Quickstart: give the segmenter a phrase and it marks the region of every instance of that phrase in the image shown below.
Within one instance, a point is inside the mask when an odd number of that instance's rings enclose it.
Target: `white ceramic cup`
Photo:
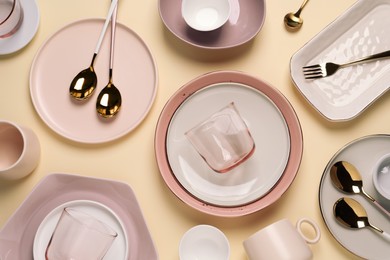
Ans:
[[[40,156],[40,146],[38,138],[32,130],[26,127],[18,125],[12,122],[0,120],[0,179],[11,180],[16,180],[24,177],[31,173],[35,169],[38,164]]]
[[[209,260],[228,260],[230,255],[230,248],[228,240],[222,231],[213,226],[209,225],[198,225],[188,230],[183,236],[180,242],[179,249],[179,254],[180,260],[192,260],[196,259]]]
[[[226,23],[230,15],[231,10],[230,1],[228,0],[182,0],[182,15],[186,23],[192,28],[199,31],[210,31],[218,29]]]
[[[313,244],[318,242],[320,238],[320,230],[317,224],[313,221],[307,218],[301,218],[297,223],[295,228],[288,219],[283,219],[272,224],[258,231],[243,242],[245,250],[250,260],[268,260],[272,259],[285,260],[307,260],[312,259],[313,256],[308,244]],[[302,228],[303,223],[309,224],[315,231],[315,238],[310,238],[303,233]]]
[[[20,0],[0,0],[0,39],[8,37],[14,34],[19,28],[23,20],[23,9],[21,5]]]
[[[248,159],[253,154],[255,147],[254,141],[246,124],[238,112],[233,102],[220,110],[214,113],[208,118],[185,133],[185,135],[200,155],[213,170],[219,173],[224,173],[236,167]]]
[[[390,201],[390,153],[381,157],[378,161],[374,168],[372,176],[373,176],[373,182],[374,186],[377,191],[385,200]]]

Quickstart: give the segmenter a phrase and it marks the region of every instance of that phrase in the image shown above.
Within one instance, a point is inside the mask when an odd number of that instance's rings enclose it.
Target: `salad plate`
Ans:
[[[104,205],[112,211],[121,221],[127,236],[128,259],[158,259],[158,255],[135,195],[131,188],[127,184],[113,180],[87,177],[72,174],[54,173],[47,176],[38,183],[29,195],[10,218],[0,231],[0,258],[9,259],[32,259],[34,240],[39,227],[44,219],[56,208],[66,203],[71,203],[78,200],[93,201]]]
[[[197,31],[189,27],[186,23],[181,12],[181,0],[159,0],[158,4],[160,16],[164,24],[169,31],[178,38],[189,44],[200,48],[209,49],[225,49],[235,47],[246,43],[254,38],[259,32],[264,24],[266,13],[266,5],[264,0],[230,0],[231,12],[229,19],[222,27],[214,31],[204,32]]]
[[[164,107],[156,127],[155,144],[156,157],[160,172],[166,184],[176,196],[187,204],[200,211],[214,215],[231,217],[245,215],[259,210],[273,203],[286,191],[294,179],[300,164],[303,148],[301,131],[299,122],[292,107],[282,94],[275,89],[258,79],[240,72],[230,71],[218,71],[201,76],[186,84],[173,95]],[[254,139],[256,147],[254,154],[244,163],[231,171],[223,174],[213,172],[191,146],[183,133],[213,112],[229,103],[233,101],[247,125]]]
[[[20,2],[23,7],[23,21],[19,28],[12,36],[5,38],[0,38],[0,55],[4,55],[13,53],[18,51],[27,45],[32,40],[36,33],[38,29],[40,20],[40,15],[38,6],[36,0],[20,0]]]
[[[118,234],[114,241],[105,255],[103,259],[107,260],[110,259],[114,260],[117,259],[128,259],[128,240],[124,225],[119,217],[108,207],[98,202],[87,200],[76,200],[74,201],[70,201],[59,206],[52,210],[43,220],[38,228],[35,236],[33,248],[34,260],[45,260],[46,250],[50,242],[52,235],[64,209],[69,207],[73,209],[76,209],[89,215],[94,217],[112,228]]]
[[[114,118],[106,120],[98,115],[95,108],[97,95],[109,81],[109,36],[104,38],[101,49],[95,61],[94,66],[98,79],[98,83],[94,94],[87,100],[79,102],[73,99],[69,93],[69,86],[74,77],[83,69],[89,66],[97,40],[104,22],[104,19],[87,19],[77,21],[65,26],[52,35],[41,47],[34,59],[30,73],[30,92],[34,107],[41,118],[53,131],[65,138],[76,142],[92,144],[108,142],[124,136],[138,126],[147,115],[155,99],[157,88],[157,71],[155,62],[148,47],[136,33],[124,25],[119,23],[116,30],[115,53],[113,71],[113,79],[122,96],[122,105],[121,110]]]
[[[339,224],[333,214],[333,205],[339,198],[346,197],[350,197],[358,201],[366,209],[370,223],[379,227],[385,231],[390,233],[390,223],[388,218],[384,213],[380,211],[362,195],[350,195],[338,190],[331,182],[330,174],[330,170],[333,164],[338,161],[346,161],[354,165],[361,175],[365,191],[372,196],[388,210],[390,209],[389,203],[381,200],[373,185],[372,175],[378,160],[384,155],[390,152],[390,135],[370,135],[352,141],[343,147],[331,158],[324,171],[321,180],[319,190],[319,202],[322,216],[328,229],[337,241],[346,249],[352,253],[365,259],[387,259],[390,253],[389,242],[384,239],[380,234],[368,228],[360,229],[349,229]]]
[[[343,63],[390,49],[390,40],[388,36],[390,32],[390,21],[387,17],[390,10],[390,0],[367,1],[359,0],[344,13],[295,53],[291,59],[290,66],[291,77],[296,87],[314,108],[329,121],[344,121],[353,119],[360,114],[389,89],[390,73],[390,60],[385,59],[344,68],[331,76],[314,80],[305,79],[301,67],[326,62]]]

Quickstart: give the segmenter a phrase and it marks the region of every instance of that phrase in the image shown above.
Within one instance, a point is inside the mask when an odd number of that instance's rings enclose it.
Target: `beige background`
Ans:
[[[301,0],[267,0],[267,13],[265,25],[256,38],[248,44],[232,51],[209,52],[191,47],[177,39],[166,30],[159,16],[157,0],[147,0],[139,1],[121,0],[117,19],[139,34],[151,49],[159,69],[159,87],[155,102],[148,116],[136,130],[116,142],[96,146],[80,145],[66,140],[49,129],[38,116],[30,100],[28,80],[31,63],[38,49],[47,38],[63,26],[78,19],[105,16],[109,4],[101,0],[38,0],[41,16],[40,27],[34,39],[27,47],[15,54],[0,57],[0,118],[30,126],[39,136],[42,147],[42,154],[39,166],[29,177],[16,182],[0,182],[0,228],[4,224],[40,180],[49,173],[63,172],[115,179],[128,183],[135,191],[161,260],[178,259],[178,244],[185,231],[195,225],[204,223],[214,225],[222,230],[228,237],[231,247],[231,259],[240,260],[247,259],[241,242],[257,230],[282,218],[288,218],[294,222],[303,215],[312,218],[319,223],[323,234],[320,243],[313,246],[314,259],[350,259],[354,257],[339,245],[328,231],[322,219],[318,204],[318,187],[322,172],[330,158],[345,144],[355,139],[369,134],[390,133],[390,122],[389,118],[390,94],[385,95],[360,116],[350,122],[332,123],[325,120],[309,105],[292,84],[289,74],[289,61],[292,55],[317,33],[356,1],[322,0],[310,1],[302,13],[305,23],[298,33],[286,32],[283,23],[283,17],[287,12],[296,11],[301,4]],[[161,178],[154,156],[154,130],[159,115],[165,103],[178,88],[195,77],[214,70],[239,70],[263,79],[280,90],[292,103],[301,122],[304,136],[304,152],[301,167],[293,184],[280,200],[265,210],[244,217],[228,219],[210,216],[196,211],[183,203],[172,194]]]

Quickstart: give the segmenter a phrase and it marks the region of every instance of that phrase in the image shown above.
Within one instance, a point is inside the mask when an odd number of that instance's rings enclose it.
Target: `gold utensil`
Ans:
[[[302,26],[303,22],[303,19],[299,17],[301,13],[306,4],[307,4],[308,0],[304,0],[304,1],[298,11],[294,13],[293,12],[286,14],[284,18],[285,27],[291,30],[297,30]]]
[[[366,62],[382,59],[390,57],[390,50],[379,53],[367,56],[363,58],[349,62],[341,64],[338,64],[330,62],[307,66],[303,67],[303,72],[306,79],[314,79],[326,77],[333,75],[333,74],[340,69],[350,66]]]
[[[115,37],[116,21],[117,11],[117,7],[116,7],[111,19],[111,34],[110,55],[109,78],[108,84],[102,90],[99,94],[97,100],[96,105],[96,109],[99,115],[105,118],[111,118],[119,112],[121,105],[121,95],[119,91],[113,83],[113,61],[114,55]]]
[[[96,87],[97,83],[97,79],[96,74],[93,67],[95,59],[99,51],[110,19],[116,7],[118,0],[113,0],[110,6],[106,19],[99,37],[98,41],[90,66],[84,70],[78,73],[72,81],[69,89],[70,95],[74,98],[78,100],[84,100],[91,96]]]

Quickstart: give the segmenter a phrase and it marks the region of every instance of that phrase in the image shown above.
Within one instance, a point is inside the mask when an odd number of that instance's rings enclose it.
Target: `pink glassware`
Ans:
[[[194,127],[185,133],[186,136],[196,150],[209,166],[215,171],[219,173],[225,173],[236,167],[247,160],[253,153],[255,149],[254,141],[246,124],[239,114],[239,113],[233,102],[213,114],[207,119]]]
[[[46,251],[46,259],[50,260],[71,259],[97,259],[95,260],[102,259],[112,244],[117,235],[116,232],[104,223],[93,217],[81,211],[70,208],[64,208],[59,221],[55,229]]]

